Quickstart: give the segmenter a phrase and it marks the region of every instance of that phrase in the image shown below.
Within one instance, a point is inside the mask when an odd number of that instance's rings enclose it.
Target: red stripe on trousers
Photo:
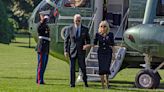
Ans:
[[[42,53],[40,53],[40,57],[39,60],[40,58],[39,63],[38,69],[39,67],[38,72],[38,84],[40,84],[40,74],[42,63]]]

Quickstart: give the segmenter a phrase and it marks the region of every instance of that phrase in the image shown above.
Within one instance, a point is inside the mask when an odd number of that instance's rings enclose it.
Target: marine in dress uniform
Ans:
[[[48,60],[49,48],[50,42],[50,38],[49,33],[50,35],[50,30],[47,24],[47,20],[49,19],[49,16],[42,14],[44,12],[41,12],[40,15],[41,20],[38,26],[38,30],[37,28],[38,34],[38,41],[37,48],[38,58],[37,73],[36,82],[39,84],[44,84],[44,75]]]

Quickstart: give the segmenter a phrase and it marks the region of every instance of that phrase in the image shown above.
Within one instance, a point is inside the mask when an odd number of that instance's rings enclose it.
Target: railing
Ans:
[[[92,18],[89,23],[88,26],[89,30],[89,34],[90,34],[93,26],[94,21],[96,16],[97,8],[96,8],[92,16]]]
[[[127,21],[129,13],[129,7],[123,18],[123,20],[122,20],[120,25],[115,35],[114,34],[114,39],[115,39],[118,33],[125,30],[125,29],[127,25]],[[123,25],[124,27],[122,31],[122,29]],[[124,25],[124,23],[125,23],[125,24]]]

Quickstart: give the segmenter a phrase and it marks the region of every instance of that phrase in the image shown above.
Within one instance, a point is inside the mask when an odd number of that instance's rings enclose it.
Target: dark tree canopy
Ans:
[[[33,10],[38,4],[41,0],[4,0],[5,5],[6,4],[8,11],[8,16],[13,19],[18,23],[18,28],[21,29],[27,29],[28,27],[28,19],[31,14]]]
[[[0,9],[1,13],[0,22],[0,42],[5,43],[10,43],[12,38],[14,38],[14,30],[17,31],[15,30],[24,29],[28,29],[28,20],[34,8],[38,5],[41,0],[0,0]]]
[[[6,9],[2,1],[3,0],[0,0],[0,9],[1,13],[0,22],[0,42],[3,43],[10,43],[10,42],[13,37],[13,35],[12,26],[10,26],[6,12]]]

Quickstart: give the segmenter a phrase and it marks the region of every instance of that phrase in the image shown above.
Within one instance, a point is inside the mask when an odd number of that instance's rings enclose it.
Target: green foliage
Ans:
[[[16,32],[19,27],[18,23],[13,19],[12,18],[8,18],[9,21],[13,27],[15,32]]]
[[[4,0],[0,0],[0,9],[1,13],[0,22],[0,42],[5,43],[9,43],[12,41],[10,40],[14,38],[14,31],[16,31],[16,32],[20,29],[27,29],[28,27],[28,19],[31,13],[36,6],[41,0]]]
[[[13,34],[12,27],[9,22],[8,19],[6,12],[6,8],[4,6],[3,2],[0,0],[0,7],[1,5],[0,9],[1,13],[0,22],[0,42],[5,43],[10,43],[12,38],[14,37]]]
[[[18,28],[21,29],[27,29],[28,27],[28,21],[29,17],[31,14],[33,10],[38,4],[41,0],[5,0],[3,1],[5,5],[6,7],[7,5],[7,13],[9,17],[10,18],[11,18],[17,22],[16,24],[18,24]]]

